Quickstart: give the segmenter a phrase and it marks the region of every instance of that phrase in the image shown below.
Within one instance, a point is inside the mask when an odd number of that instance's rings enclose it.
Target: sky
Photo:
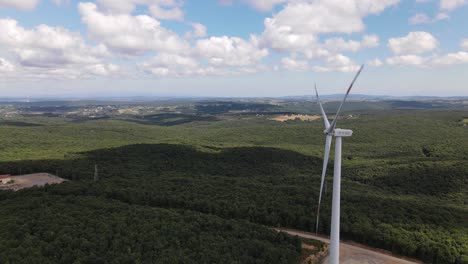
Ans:
[[[361,64],[365,64],[365,69],[353,89],[356,94],[406,96],[468,96],[468,0],[196,0],[98,0],[94,1],[60,0],[0,0],[0,97],[199,96],[238,97],[311,95],[316,82],[321,94],[343,93]]]

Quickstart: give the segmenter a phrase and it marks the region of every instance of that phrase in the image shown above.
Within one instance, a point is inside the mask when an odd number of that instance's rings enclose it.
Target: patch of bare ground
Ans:
[[[308,121],[312,121],[320,119],[321,117],[317,115],[281,115],[270,119],[271,120],[280,122],[284,122],[290,120],[295,120]]]
[[[49,184],[58,184],[62,183],[66,180],[51,174],[45,173],[34,173],[36,174],[31,174],[19,176],[11,176],[12,181],[7,184],[0,184],[0,190],[10,190],[17,191],[22,189],[29,188],[36,186],[40,187]]]

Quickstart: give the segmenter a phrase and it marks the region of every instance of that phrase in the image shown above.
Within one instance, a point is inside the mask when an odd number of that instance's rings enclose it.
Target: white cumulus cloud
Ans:
[[[453,53],[449,53],[445,55],[439,56],[433,59],[431,63],[435,65],[446,65],[463,64],[467,64],[468,62],[468,52],[461,51],[459,52]]]
[[[305,60],[299,60],[295,58],[291,57],[284,57],[286,58],[282,58],[281,63],[282,61],[282,67],[285,69],[292,71],[304,71],[308,69],[309,67],[309,65],[307,61]]]
[[[185,36],[187,38],[201,38],[206,36],[207,34],[207,28],[203,24],[197,23],[191,23],[191,25],[193,29],[192,31],[186,33]]]
[[[411,24],[426,24],[431,23],[432,19],[427,15],[423,13],[417,13],[419,14],[415,14],[412,18],[411,16],[410,20],[409,20]]]
[[[336,57],[338,53],[346,51],[353,52],[367,48],[374,47],[379,45],[379,40],[377,36],[373,35],[364,36],[361,41],[351,40],[346,40],[342,37],[338,37],[326,39],[324,44],[320,42],[324,35],[335,34],[345,34],[356,33],[364,31],[365,25],[363,19],[368,16],[378,14],[386,9],[399,3],[399,0],[384,0],[380,1],[364,0],[348,0],[344,1],[334,0],[290,0],[283,9],[264,20],[264,30],[260,37],[262,45],[282,53],[301,53],[309,59],[319,58]]]
[[[461,48],[468,51],[468,39],[463,39],[460,44]]]
[[[345,51],[356,52],[362,49],[367,48],[371,48],[379,46],[379,37],[375,35],[365,35],[361,41],[349,40],[347,41],[342,38],[335,38],[327,39],[324,44],[324,49],[335,51]]]
[[[103,10],[107,12],[114,13],[126,13],[126,14],[130,13],[134,11],[137,5],[147,5],[154,1],[149,0],[150,1],[144,0],[96,0],[97,5]],[[155,4],[159,4],[159,1],[155,1],[154,0]]]
[[[432,34],[425,32],[419,31],[417,32],[411,32],[406,36],[398,38],[393,38],[389,39],[388,43],[388,47],[392,50],[393,53],[398,55],[419,54],[434,50],[440,45],[438,41]]]
[[[167,8],[162,7],[158,5],[153,5],[151,6],[150,7],[150,14],[154,17],[158,19],[170,20],[174,20],[183,21],[184,19],[184,13],[181,9],[177,7]]]
[[[447,13],[441,12],[440,13],[439,12],[433,20],[434,22],[442,20],[446,20],[450,18],[450,17]]]
[[[466,4],[467,2],[467,0],[441,0],[440,3],[440,7],[441,9],[450,11],[460,7]]]
[[[13,72],[15,70],[15,66],[11,63],[5,59],[4,58],[0,58],[0,73],[6,73]]]
[[[40,0],[0,0],[0,8],[13,8],[23,10],[30,10],[34,9],[37,5],[39,1]]]
[[[383,63],[380,59],[376,58],[375,59],[368,61],[367,64],[371,66],[378,67],[382,66],[383,64]]]
[[[150,60],[143,63],[140,65],[147,70],[156,75],[165,76],[170,74],[175,75],[188,75],[194,72],[199,66],[198,62],[194,59],[190,57],[182,56],[174,54],[166,54],[162,53],[154,57]]]
[[[86,70],[90,73],[96,75],[105,76],[109,76],[119,72],[120,70],[120,66],[113,64],[94,64],[96,65],[91,65],[86,67]]]
[[[173,20],[177,20],[181,21],[184,20],[184,13],[181,8],[183,1],[177,0],[97,0],[97,3],[101,10],[108,13],[115,14],[130,14],[136,9],[137,5],[142,5],[147,6],[151,15],[155,18],[160,19]]]
[[[197,60],[191,57],[187,56],[183,56],[175,54],[171,54],[161,53],[147,61],[143,62],[139,66],[142,70],[156,76],[161,77],[178,77],[185,76],[208,75],[220,75],[228,73],[224,68],[217,68],[210,66],[205,66],[201,65]]]
[[[194,48],[194,52],[199,56],[208,60],[209,64],[217,66],[245,66],[257,64],[262,59],[268,55],[268,50],[264,48],[260,48],[257,38],[253,36],[248,41],[240,38],[223,36],[224,37],[213,37],[206,39],[198,40]]]
[[[79,3],[79,11],[82,17],[82,21],[87,25],[88,32],[92,38],[103,43],[110,48],[126,55],[141,55],[149,51],[168,52],[177,53],[188,49],[190,45],[176,33],[161,26],[160,22],[149,16],[143,15],[134,16],[127,14],[111,14],[101,12],[94,3]]]
[[[0,44],[13,52],[19,58],[19,62],[24,66],[43,67],[53,67],[58,65],[77,64],[87,64],[99,62],[102,57],[108,55],[107,50],[102,44],[94,47],[87,46],[79,34],[71,32],[66,29],[59,27],[52,27],[45,25],[40,25],[33,29],[26,29],[18,25],[17,20],[7,19],[0,19]]]
[[[70,1],[72,0],[52,0],[53,3],[58,6],[65,4],[70,4]]]
[[[395,56],[390,58],[387,58],[386,62],[391,65],[407,65],[420,66],[424,65],[427,60],[427,59],[418,55],[403,55],[399,56]]]
[[[72,32],[62,27],[53,27],[46,25],[40,25],[30,30],[19,25],[17,21],[12,19],[0,19],[0,47],[11,55],[16,60],[14,64],[2,59],[2,66],[3,70],[8,69],[22,72],[24,76],[49,77],[55,77],[61,74],[66,78],[81,76],[92,72],[88,69],[97,69],[103,66],[109,73],[117,71],[115,67],[111,65],[107,65],[104,61],[110,54],[105,45],[101,44],[95,46],[91,46],[85,43],[79,33]]]
[[[358,65],[348,57],[342,54],[335,54],[326,58],[323,66],[315,66],[314,65],[313,70],[319,72],[329,72],[333,71],[346,72],[353,72],[358,70],[359,69],[359,65]]]
[[[287,0],[241,0],[246,3],[252,7],[258,10],[263,11],[269,11],[273,9],[276,5],[281,4],[287,2]]]
[[[446,20],[449,19],[449,15],[447,13],[441,12],[434,17],[435,18],[430,18],[427,14],[423,13],[418,13],[409,19],[410,24],[428,24],[437,22],[442,20]]]

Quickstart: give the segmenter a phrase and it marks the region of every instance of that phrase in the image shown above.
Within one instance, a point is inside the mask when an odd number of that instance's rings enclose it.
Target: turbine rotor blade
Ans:
[[[327,135],[326,137],[324,153],[323,166],[321,178],[321,183],[320,188],[318,205],[317,210],[316,230],[318,233],[319,219],[321,202],[323,189],[326,172],[329,158],[330,151],[332,140],[332,135]]]
[[[330,124],[326,114],[324,110],[321,102],[320,99],[317,89],[316,84],[315,85],[315,89],[317,100],[318,103],[321,111],[322,117],[324,121],[325,127],[327,130],[330,126]]]
[[[336,125],[337,121],[337,119],[341,111],[342,107],[346,100],[353,86],[360,74],[364,67],[364,63],[360,68],[358,72],[357,72],[348,89],[339,107],[337,113],[336,111],[335,117],[332,122],[327,132],[330,133],[333,131]]]

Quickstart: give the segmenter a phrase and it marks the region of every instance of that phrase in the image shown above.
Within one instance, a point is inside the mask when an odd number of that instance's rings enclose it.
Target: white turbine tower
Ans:
[[[350,85],[339,107],[331,124],[329,122],[320,100],[316,87],[315,88],[317,99],[323,119],[325,124],[325,128],[324,132],[326,136],[324,155],[324,160],[322,172],[319,198],[317,212],[316,232],[318,231],[319,219],[319,214],[322,196],[324,182],[330,151],[333,135],[336,139],[335,148],[334,171],[333,185],[332,208],[331,230],[330,237],[330,264],[339,264],[339,252],[340,230],[340,204],[341,182],[341,161],[342,141],[342,137],[350,137],[354,131],[336,128],[335,128],[340,112],[356,80],[360,74],[364,66],[362,65]]]

